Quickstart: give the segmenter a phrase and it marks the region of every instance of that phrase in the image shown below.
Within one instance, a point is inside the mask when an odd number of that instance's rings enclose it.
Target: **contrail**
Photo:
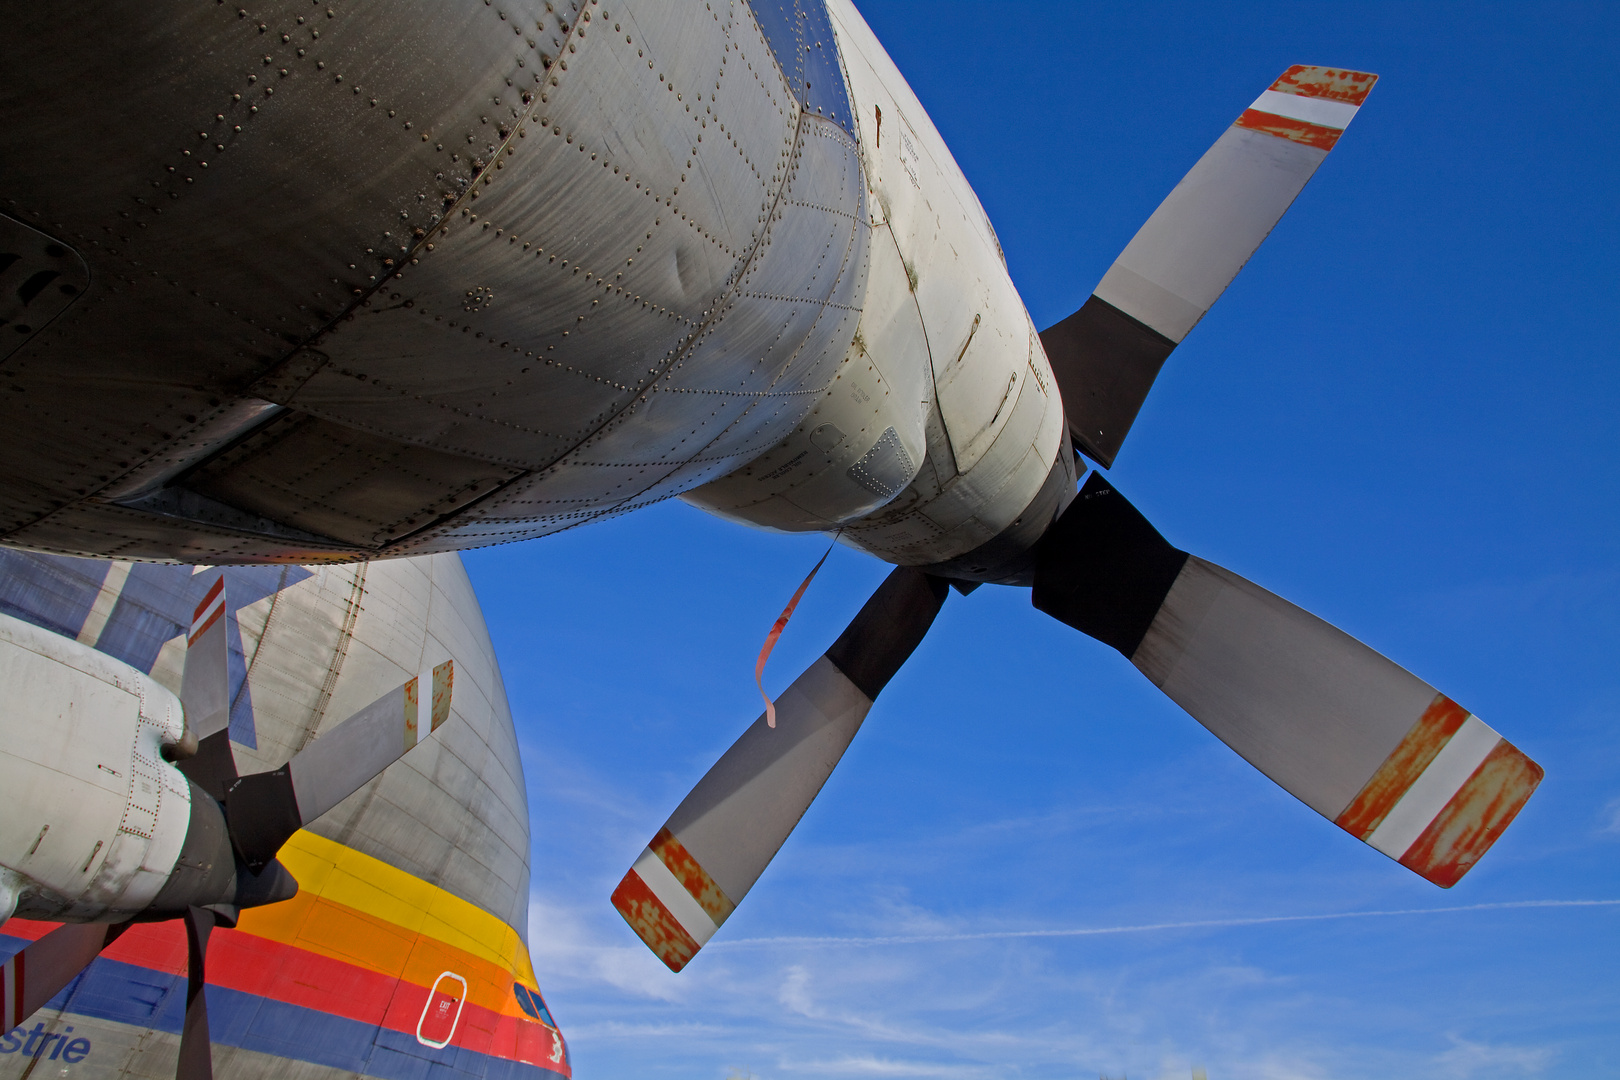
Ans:
[[[707,945],[708,950],[803,945],[865,947],[930,943],[1035,938],[1063,938],[1193,929],[1215,929],[1286,923],[1431,915],[1512,909],[1606,907],[1620,906],[1620,899],[1595,899],[1591,900],[1526,900],[1431,908],[1340,912],[1317,914],[1267,916],[1170,922],[1102,927],[1061,928],[861,937],[808,936],[792,937],[769,937],[714,941]]]

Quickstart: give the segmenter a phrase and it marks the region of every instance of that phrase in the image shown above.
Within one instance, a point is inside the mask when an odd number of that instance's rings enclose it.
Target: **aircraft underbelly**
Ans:
[[[84,13],[26,14],[14,34],[17,85],[0,112],[0,247],[19,256],[6,275],[56,273],[46,295],[8,321],[7,393],[0,402],[0,540],[63,552],[235,562],[410,554],[521,539],[670,496],[744,465],[791,432],[847,357],[862,304],[869,233],[857,140],[821,74],[828,59],[793,53],[794,32],[742,3],[582,2],[522,13],[475,2],[326,10],[283,1],[248,15],[229,5],[181,13],[125,1]],[[90,71],[139,71],[112,102]],[[794,80],[819,87],[795,97]]]

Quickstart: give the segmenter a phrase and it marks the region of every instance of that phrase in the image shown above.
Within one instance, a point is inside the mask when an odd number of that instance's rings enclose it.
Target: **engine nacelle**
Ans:
[[[0,682],[7,696],[0,718],[0,787],[7,805],[0,817],[0,870],[20,916],[61,921],[118,921],[147,909],[168,882],[185,845],[192,818],[192,785],[163,755],[163,747],[177,744],[185,733],[181,703],[173,693],[139,670],[78,642],[9,616],[0,615]],[[14,913],[0,908],[0,921]]]

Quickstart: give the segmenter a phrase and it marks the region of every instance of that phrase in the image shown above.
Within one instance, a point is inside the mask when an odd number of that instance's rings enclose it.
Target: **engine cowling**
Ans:
[[[0,713],[0,787],[11,810],[0,815],[0,866],[8,870],[15,913],[29,918],[71,922],[118,921],[148,909],[174,873],[191,827],[193,786],[163,754],[184,737],[183,709],[177,696],[138,670],[79,642],[0,614],[0,684],[7,689],[5,710]]]

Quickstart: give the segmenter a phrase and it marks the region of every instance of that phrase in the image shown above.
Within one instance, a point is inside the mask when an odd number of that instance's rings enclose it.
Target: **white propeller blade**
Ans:
[[[1377,75],[1297,64],[1283,73],[1221,136],[1150,217],[1107,272],[1083,308],[1039,335],[1057,378],[1072,436],[1087,455],[1110,467],[1164,361],[1216,301],[1280,219],[1330,151],[1376,82]]]
[[[311,743],[278,770],[241,777],[226,795],[225,806],[231,837],[243,859],[256,872],[266,865],[291,835],[357,791],[419,742],[421,721],[428,720],[429,735],[449,719],[455,664],[447,660],[432,669],[430,700],[421,703],[419,679],[415,678],[387,693]]]
[[[1543,776],[1542,769],[1481,721],[1417,677],[1333,626],[1235,574],[1172,547],[1107,481],[1094,472],[1078,497],[1042,542],[1032,599],[1036,607],[1114,647],[1192,716],[1278,784],[1350,833],[1438,885],[1450,888],[1484,854],[1521,809]]]
[[[855,736],[877,696],[923,638],[946,597],[945,581],[902,567],[892,572],[831,648],[775,701],[776,727],[769,727],[763,714],[716,763],[670,817],[613,892],[612,903],[645,943],[674,971],[680,971],[721,926],[751,888],[802,817]]]
[[[238,774],[229,740],[228,610],[223,570],[210,571],[212,580],[196,607],[187,633],[187,647],[180,694],[185,720],[185,734],[175,753],[178,769],[210,795],[219,800]]]

